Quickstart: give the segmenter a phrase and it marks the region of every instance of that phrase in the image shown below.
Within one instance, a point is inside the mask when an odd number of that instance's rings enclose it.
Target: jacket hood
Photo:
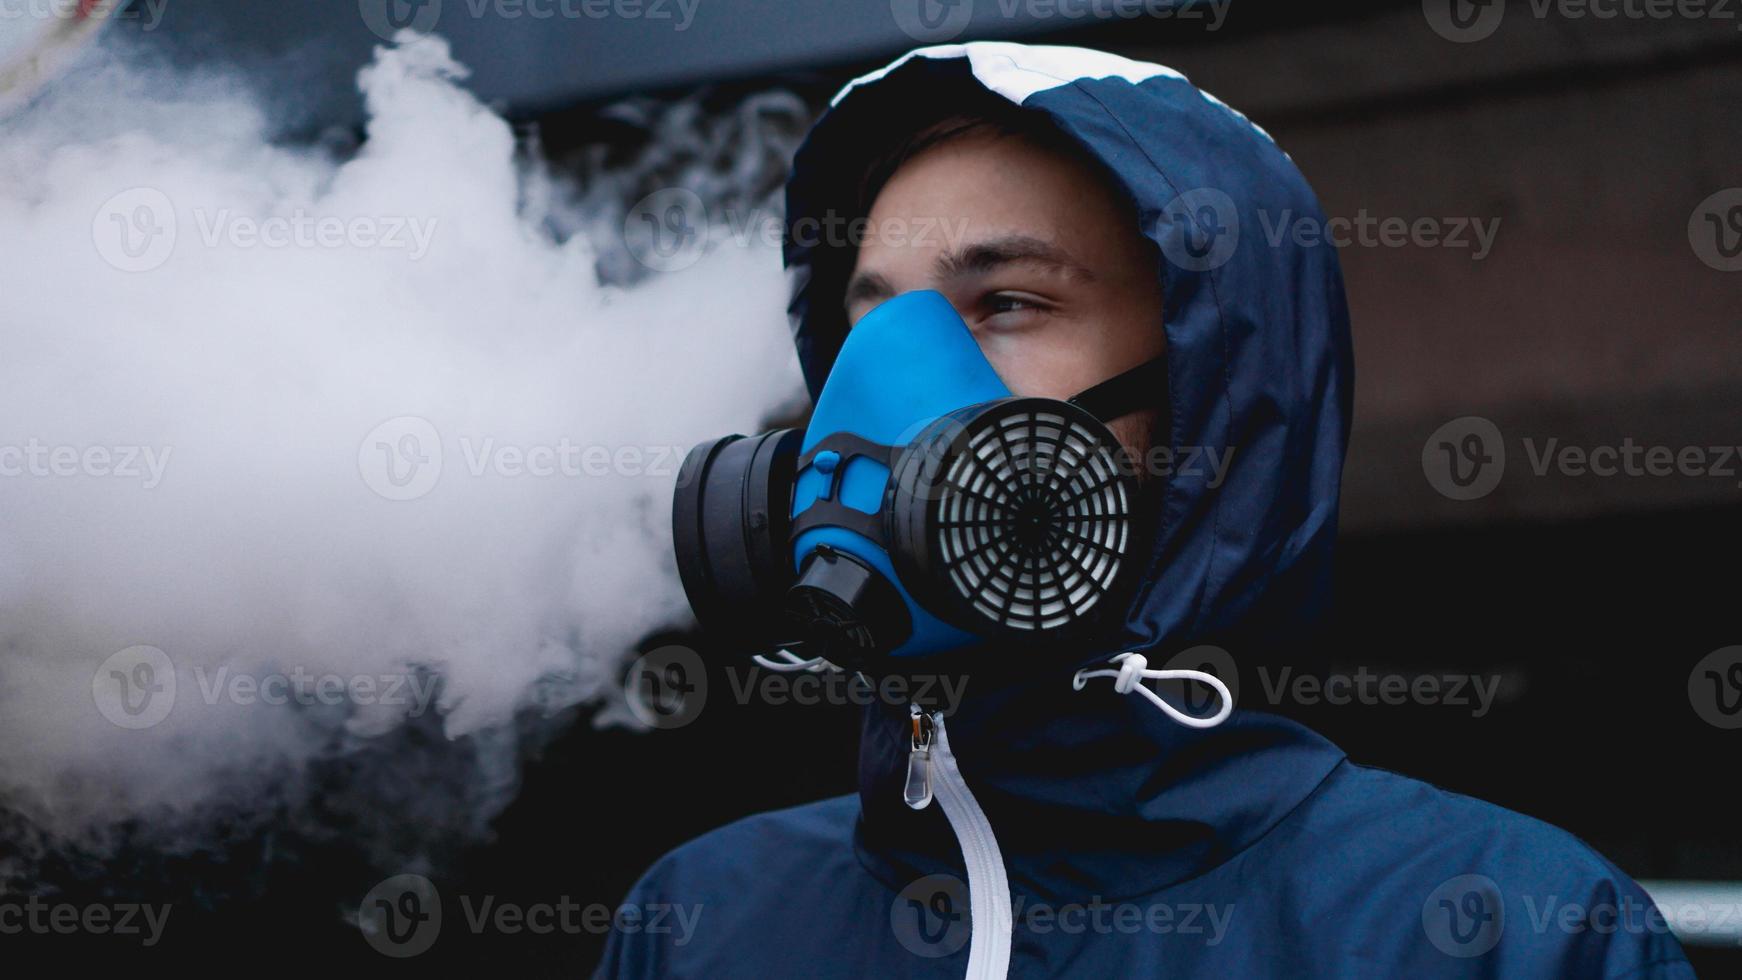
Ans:
[[[1158,248],[1169,384],[1162,393],[1177,465],[1158,496],[1155,535],[1118,649],[1178,646],[1258,625],[1268,632],[1292,629],[1315,617],[1325,603],[1350,407],[1351,349],[1341,275],[1334,247],[1269,240],[1279,222],[1322,222],[1318,201],[1293,163],[1261,129],[1172,70],[1086,49],[982,42],[921,48],[843,88],[797,153],[787,192],[787,222],[856,216],[857,179],[866,162],[927,122],[949,113],[953,99],[980,88],[1041,114],[1105,166],[1133,205],[1133,219]],[[813,399],[820,391],[847,330],[841,299],[854,254],[847,248],[789,234],[784,257],[792,282],[789,314],[804,375]]]
[[[1112,650],[1139,649],[1158,663],[1176,650],[1207,641],[1294,642],[1328,600],[1341,467],[1348,434],[1352,357],[1342,280],[1334,247],[1304,244],[1271,229],[1324,220],[1314,195],[1287,155],[1262,130],[1170,69],[1078,48],[973,43],[920,48],[845,87],[799,149],[787,190],[787,222],[855,216],[858,178],[867,162],[968,95],[988,91],[1047,118],[1109,171],[1133,207],[1133,219],[1155,245],[1163,288],[1168,384],[1157,396],[1178,463],[1150,499],[1156,531],[1115,647],[1081,650],[1080,663],[1101,662]],[[1213,731],[1185,729],[1107,683],[1072,694],[1066,674],[974,688],[948,723],[960,768],[1000,835],[1013,886],[1041,895],[1133,894],[1189,876],[1246,847],[1307,796],[1343,758],[1335,747],[1292,721],[1242,709]],[[936,808],[909,812],[899,800],[907,747],[905,714],[892,705],[869,708],[861,751],[860,857],[896,887],[913,875],[952,866],[956,847]],[[810,236],[789,235],[784,257],[793,281],[789,311],[801,365],[813,398],[821,389],[847,329],[841,298],[853,254]]]

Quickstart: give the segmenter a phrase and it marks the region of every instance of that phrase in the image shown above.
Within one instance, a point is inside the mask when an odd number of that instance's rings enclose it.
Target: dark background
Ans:
[[[1335,615],[1318,666],[1502,676],[1502,700],[1485,718],[1451,705],[1285,706],[1361,762],[1389,768],[1550,821],[1584,838],[1638,879],[1742,881],[1734,791],[1742,732],[1706,724],[1689,702],[1689,671],[1708,652],[1742,642],[1736,562],[1742,541],[1742,478],[1535,476],[1521,440],[1708,447],[1742,443],[1742,275],[1709,268],[1689,240],[1689,218],[1711,193],[1742,185],[1742,36],[1735,21],[1538,18],[1516,3],[1492,38],[1456,44],[1431,31],[1421,3],[1233,4],[1221,29],[1178,21],[1093,24],[1056,18],[1005,20],[984,0],[964,38],[1008,36],[1092,45],[1174,66],[1266,127],[1302,167],[1330,214],[1501,219],[1494,253],[1479,261],[1456,249],[1346,247],[1343,255],[1355,327],[1358,381]],[[650,733],[595,728],[581,715],[528,766],[519,798],[490,827],[490,837],[433,855],[441,891],[525,902],[615,903],[649,862],[674,845],[739,816],[853,790],[857,716],[853,708],[721,703],[684,728]],[[712,105],[772,87],[796,91],[814,110],[840,82],[910,47],[882,3],[789,5],[705,1],[682,36],[640,24],[443,23],[476,84],[559,154],[603,142],[631,153],[642,133],[605,108],[625,96],[679,100],[704,83]],[[226,963],[262,972],[313,965],[416,973],[589,971],[603,937],[444,934],[436,953],[401,962],[379,956],[340,915],[381,878],[344,838],[297,841],[295,863],[272,860],[274,842],[246,832],[227,855],[58,869],[96,897],[115,879],[156,880],[186,899],[154,962]],[[344,120],[349,74],[376,40],[356,22],[355,4],[171,3],[162,37],[188,57],[307,59],[311,93],[331,81],[331,103],[311,99],[311,121]],[[1477,501],[1452,501],[1423,477],[1422,448],[1440,425],[1469,414],[1491,419],[1505,435],[1509,466],[1496,491]],[[1689,946],[1702,976],[1742,970],[1742,949]],[[87,938],[36,943],[57,958],[124,954]],[[246,903],[212,898],[224,880],[249,881]],[[402,739],[441,738],[414,727]]]

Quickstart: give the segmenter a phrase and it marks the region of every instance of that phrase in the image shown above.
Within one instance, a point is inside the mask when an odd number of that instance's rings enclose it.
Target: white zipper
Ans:
[[[926,714],[917,704],[909,707],[915,727],[903,800],[913,809],[923,809],[936,798],[955,833],[962,851],[968,879],[971,933],[967,980],[1000,980],[1007,976],[1011,951],[1013,917],[1012,902],[1005,865],[989,821],[963,780],[950,747],[941,713]]]

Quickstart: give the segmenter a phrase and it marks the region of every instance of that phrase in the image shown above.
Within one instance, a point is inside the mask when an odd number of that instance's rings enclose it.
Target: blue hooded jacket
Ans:
[[[1141,650],[1154,661],[1205,640],[1243,634],[1285,644],[1325,606],[1349,418],[1352,365],[1348,318],[1335,248],[1265,240],[1261,215],[1324,221],[1313,193],[1287,156],[1254,124],[1167,69],[1077,48],[976,43],[920,49],[845,88],[798,153],[788,191],[788,221],[851,213],[863,165],[964,90],[987,90],[1044,115],[1112,173],[1160,255],[1169,384],[1164,403],[1173,447],[1204,447],[1231,461],[1219,484],[1207,466],[1177,469],[1158,496],[1158,531],[1116,647],[1084,651],[1080,660],[968,693],[941,737],[939,804],[915,810],[902,802],[915,725],[898,705],[865,710],[858,795],[755,816],[676,848],[645,874],[625,903],[696,909],[693,931],[624,930],[613,934],[599,974],[612,977],[1306,976],[1687,977],[1693,973],[1649,897],[1620,870],[1572,836],[1528,817],[1348,760],[1335,745],[1281,716],[1241,708],[1216,729],[1189,729],[1103,680],[1073,691],[1071,675],[1119,650]],[[797,350],[813,397],[821,389],[845,332],[843,258],[796,238],[786,248]]]

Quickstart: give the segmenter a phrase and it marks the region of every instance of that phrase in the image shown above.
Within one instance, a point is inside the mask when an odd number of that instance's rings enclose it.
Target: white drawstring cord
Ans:
[[[1134,652],[1124,652],[1112,658],[1112,663],[1119,664],[1119,669],[1078,670],[1073,679],[1073,689],[1081,691],[1090,677],[1110,677],[1115,679],[1115,691],[1122,694],[1135,692],[1144,696],[1180,724],[1195,728],[1205,729],[1217,726],[1229,716],[1233,708],[1232,694],[1222,680],[1207,672],[1189,669],[1149,670],[1146,657]],[[1221,709],[1213,716],[1200,718],[1183,713],[1142,683],[1143,679],[1166,680],[1193,680],[1209,685],[1219,694]]]
[[[782,659],[776,660],[761,654],[754,655],[752,659],[764,668],[777,672],[790,672],[807,671],[811,672],[832,671],[841,671],[839,667],[820,657],[805,659],[784,648],[775,652]]]

